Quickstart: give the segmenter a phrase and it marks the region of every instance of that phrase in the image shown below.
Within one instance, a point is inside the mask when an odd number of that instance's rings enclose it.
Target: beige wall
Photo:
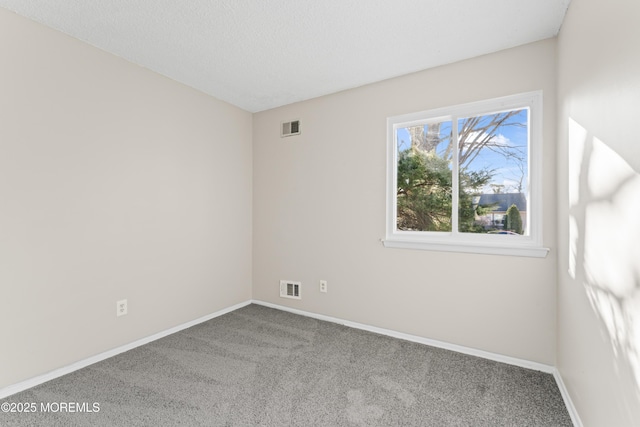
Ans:
[[[249,299],[251,294],[252,115],[59,33],[0,9],[0,256],[0,322],[3,331],[0,346],[0,388],[74,362]],[[128,298],[129,315],[116,319],[116,299]]]
[[[555,40],[548,40],[256,114],[253,121],[254,181],[253,298],[260,300],[420,336],[553,365],[555,361],[555,306],[556,302],[555,211],[556,66]],[[463,254],[384,248],[379,240],[385,233],[386,117],[539,89],[544,91],[544,243],[553,252],[545,259]],[[303,281],[303,299],[299,302],[278,297],[279,279]],[[301,136],[280,139],[279,122],[301,119]],[[322,278],[328,281],[329,293],[319,293],[318,283]]]
[[[559,240],[558,347],[558,367],[585,426],[640,426],[640,139],[638,131],[640,88],[640,4],[635,0],[573,0],[560,34],[558,48],[559,58],[558,219]]]

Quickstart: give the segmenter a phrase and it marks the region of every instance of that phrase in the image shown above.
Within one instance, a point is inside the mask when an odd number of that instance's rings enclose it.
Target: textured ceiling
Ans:
[[[0,6],[6,8],[249,111],[255,112],[437,66],[555,36],[558,32],[570,0],[174,0],[0,0]]]

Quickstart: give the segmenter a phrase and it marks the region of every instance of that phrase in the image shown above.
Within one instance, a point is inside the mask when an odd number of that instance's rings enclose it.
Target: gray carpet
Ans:
[[[551,375],[350,328],[256,305],[251,305],[127,352],[10,397],[0,402],[36,403],[36,413],[0,413],[0,425],[17,426],[413,426],[572,426],[571,421],[555,382]],[[94,402],[99,404],[99,412],[53,412],[61,402],[77,403],[76,410],[93,409]],[[49,412],[41,412],[41,403],[52,405]]]

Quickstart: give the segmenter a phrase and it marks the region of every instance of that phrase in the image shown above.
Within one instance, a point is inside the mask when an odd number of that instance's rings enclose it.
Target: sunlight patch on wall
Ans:
[[[592,308],[604,325],[617,361],[616,367],[619,372],[631,370],[635,378],[636,390],[640,393],[640,175],[620,156],[602,141],[592,136],[576,122],[569,119],[569,273],[576,281],[583,283]]]
[[[640,178],[626,162],[595,137],[588,171],[588,182],[591,199],[585,209],[585,246],[584,263],[588,281],[604,287],[621,298],[628,295],[636,289],[636,279],[640,278],[640,208]]]
[[[570,117],[568,126],[569,134],[569,154],[568,158],[569,188],[569,206],[570,210],[569,223],[569,274],[574,280],[576,277],[577,251],[578,249],[577,244],[579,236],[578,220],[574,212],[580,200],[580,193],[581,189],[580,180],[584,153],[587,136],[587,131]]]
[[[572,119],[569,119],[569,198],[570,206],[576,206],[580,199],[580,191],[581,187],[580,182],[580,177],[582,169],[583,156],[587,139],[587,133],[586,129]]]
[[[573,216],[569,216],[569,274],[573,280],[576,278],[577,256],[577,245],[579,234],[579,229],[577,221]]]

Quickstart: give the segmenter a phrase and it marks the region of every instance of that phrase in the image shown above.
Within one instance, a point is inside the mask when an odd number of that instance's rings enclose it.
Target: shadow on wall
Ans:
[[[616,371],[621,374],[626,371],[632,371],[637,400],[640,393],[640,174],[612,149],[573,120],[569,120],[569,273],[576,282],[584,284],[586,294],[594,311],[605,327],[616,359]]]

